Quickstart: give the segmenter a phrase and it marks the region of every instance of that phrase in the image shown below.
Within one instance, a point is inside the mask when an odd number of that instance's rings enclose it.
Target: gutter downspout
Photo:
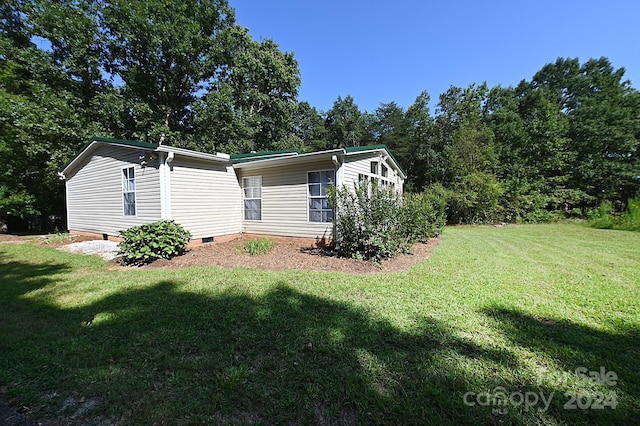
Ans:
[[[338,188],[342,185],[343,185],[344,180],[343,173],[344,171],[342,166],[343,164],[343,157],[338,158],[338,156],[336,155],[332,155],[331,159],[334,164],[336,168],[336,180],[335,184],[336,188]]]
[[[166,214],[166,186],[165,155],[163,152],[158,152],[159,164],[159,181],[160,197],[161,219],[167,219]]]
[[[175,156],[175,152],[168,152],[165,162],[164,185],[165,183],[165,198],[164,196],[165,204],[165,215],[167,220],[172,220],[171,201],[171,168],[170,163],[174,160]]]
[[[70,229],[70,225],[69,221],[70,217],[69,206],[68,185],[68,183],[66,175],[62,172],[58,172],[58,176],[60,180],[64,182],[65,196],[65,209],[66,223],[67,231],[71,230]]]
[[[334,164],[336,168],[336,180],[335,185],[336,189],[341,187],[344,183],[344,169],[343,165],[344,161],[344,154],[339,157],[336,155],[332,155],[331,159]],[[340,240],[337,234],[334,226],[333,233],[333,238],[336,243],[335,249],[340,250]],[[334,215],[334,222],[340,219]]]

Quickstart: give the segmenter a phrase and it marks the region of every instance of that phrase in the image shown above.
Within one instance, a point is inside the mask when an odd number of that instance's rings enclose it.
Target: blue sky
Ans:
[[[229,0],[236,13],[236,22],[248,28],[255,39],[271,38],[285,51],[294,52],[303,77],[299,98],[324,111],[329,110],[338,96],[352,95],[361,110],[374,111],[380,103],[395,101],[406,109],[424,89],[431,95],[433,109],[439,95],[453,85],[462,87],[485,81],[491,86],[514,86],[524,79],[530,80],[534,73],[559,57],[579,58],[581,63],[591,58],[608,57],[615,68],[625,67],[625,75],[636,89],[640,89],[640,2],[632,0],[602,0],[478,1],[435,1],[398,0],[394,2],[374,0],[365,1],[335,0],[320,1],[292,0]]]

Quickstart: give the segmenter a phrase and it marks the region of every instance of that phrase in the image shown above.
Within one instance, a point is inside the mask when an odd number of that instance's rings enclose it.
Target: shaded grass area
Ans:
[[[312,272],[267,272],[245,269],[189,268],[181,270],[110,270],[102,260],[27,244],[0,246],[0,387],[6,386],[5,397],[28,407],[31,418],[83,424],[107,421],[118,423],[332,424],[381,423],[414,424],[632,424],[640,415],[640,290],[640,234],[567,225],[530,225],[501,228],[483,227],[446,228],[445,241],[437,247],[433,257],[404,273],[370,276]],[[494,398],[489,405],[479,405],[476,394],[497,395],[497,388],[508,396],[530,393],[553,398],[545,411],[542,401],[528,408],[513,398],[504,405]],[[571,395],[583,394],[583,403],[615,392],[616,409],[565,409]],[[618,374],[616,385],[598,384],[575,375],[578,366],[594,372],[603,367]]]

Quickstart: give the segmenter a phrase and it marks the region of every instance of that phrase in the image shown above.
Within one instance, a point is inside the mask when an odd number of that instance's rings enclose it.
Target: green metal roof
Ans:
[[[230,155],[230,159],[232,160],[251,161],[259,159],[264,159],[275,156],[279,156],[283,154],[300,154],[300,151],[293,149],[288,150],[270,151],[253,152],[249,153],[239,153]]]
[[[344,149],[348,153],[355,153],[360,151],[364,151],[384,149],[387,153],[394,161],[398,167],[406,177],[407,173],[403,168],[398,161],[394,156],[386,145],[382,144],[372,145],[353,147],[348,147]]]
[[[346,147],[345,150],[348,153],[362,151],[374,150],[379,149],[384,149],[388,151],[388,149],[386,145],[380,144],[376,145],[368,145],[362,146]]]

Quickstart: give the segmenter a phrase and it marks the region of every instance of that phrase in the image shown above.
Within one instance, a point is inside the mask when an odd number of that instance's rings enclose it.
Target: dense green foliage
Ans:
[[[360,184],[356,184],[352,191],[345,186],[339,188],[331,187],[328,192],[328,202],[336,217],[334,221],[334,231],[339,242],[339,251],[341,255],[361,259],[378,261],[382,259],[391,257],[409,248],[403,233],[404,229],[401,225],[401,196],[393,191],[382,189],[365,181]]]
[[[598,208],[593,210],[588,213],[588,220],[587,224],[592,227],[602,229],[611,229],[633,231],[640,231],[640,198],[635,198],[628,201],[626,210],[621,213],[616,213],[613,208],[612,203],[608,201],[603,201]]]
[[[299,145],[300,140],[294,133],[293,118],[298,109],[296,96],[300,83],[299,71],[293,54],[281,52],[272,40],[254,41],[245,29],[235,24],[234,10],[223,0],[189,0],[185,1],[155,0],[97,1],[8,0],[0,3],[0,156],[10,158],[0,175],[0,222],[64,213],[64,185],[56,175],[92,135],[158,142],[209,152],[216,151],[231,152]]]
[[[493,227],[450,227],[430,258],[405,271],[364,275],[319,271],[266,271],[250,268],[195,267],[174,269],[114,269],[99,257],[74,254],[35,244],[0,244],[0,397],[38,423],[61,425],[231,424],[288,425],[396,424],[401,425],[546,425],[551,426],[634,425],[640,417],[640,356],[637,333],[640,328],[639,258],[640,234],[564,224]],[[574,371],[581,366],[596,372],[602,367],[618,375],[615,387],[578,377]],[[529,407],[518,403],[524,392],[552,397],[548,408],[539,400]],[[601,396],[616,396],[617,408],[587,409]],[[464,404],[466,392],[484,396],[488,406]],[[580,395],[582,409],[566,409],[571,395]],[[500,386],[513,400],[493,400]]]
[[[259,238],[255,239],[251,239],[243,244],[244,251],[253,256],[257,256],[263,254],[265,254],[272,250],[275,245],[273,241],[267,238]]]
[[[375,181],[372,185],[366,180],[350,189],[345,186],[339,188],[331,187],[328,191],[328,203],[335,213],[334,230],[339,242],[339,253],[343,256],[376,261],[392,257],[399,253],[409,251],[413,243],[420,241],[424,242],[440,233],[444,225],[444,201],[436,194],[425,195],[415,194],[404,197],[392,189],[382,188]]]
[[[421,242],[426,243],[429,239],[439,235],[444,227],[446,218],[445,214],[446,200],[439,194],[433,191],[425,193],[408,193],[403,196],[402,202],[401,219],[402,233],[409,242]]]
[[[182,226],[172,221],[163,220],[151,223],[132,227],[126,230],[120,231],[120,236],[125,240],[118,244],[122,262],[127,265],[141,265],[152,262],[158,259],[170,259],[173,257],[184,254],[191,235],[189,231],[185,230]]]
[[[159,142],[206,152],[236,152],[294,148],[307,151],[346,146],[386,143],[408,173],[407,189],[412,193],[434,188],[447,198],[447,220],[451,223],[506,221],[532,222],[565,217],[581,217],[607,200],[616,212],[623,209],[627,199],[640,196],[640,95],[624,77],[624,68],[615,69],[606,57],[581,62],[561,57],[515,87],[488,87],[485,83],[451,88],[439,96],[434,115],[429,110],[430,95],[423,91],[407,109],[393,102],[383,103],[373,112],[361,111],[352,96],[339,97],[327,112],[297,100],[301,80],[294,54],[281,51],[273,40],[254,41],[248,30],[235,24],[234,11],[225,0],[139,0],[97,1],[8,0],[0,4],[0,155],[11,159],[0,174],[0,221],[30,220],[35,217],[64,216],[64,187],[56,174],[91,135]]]

